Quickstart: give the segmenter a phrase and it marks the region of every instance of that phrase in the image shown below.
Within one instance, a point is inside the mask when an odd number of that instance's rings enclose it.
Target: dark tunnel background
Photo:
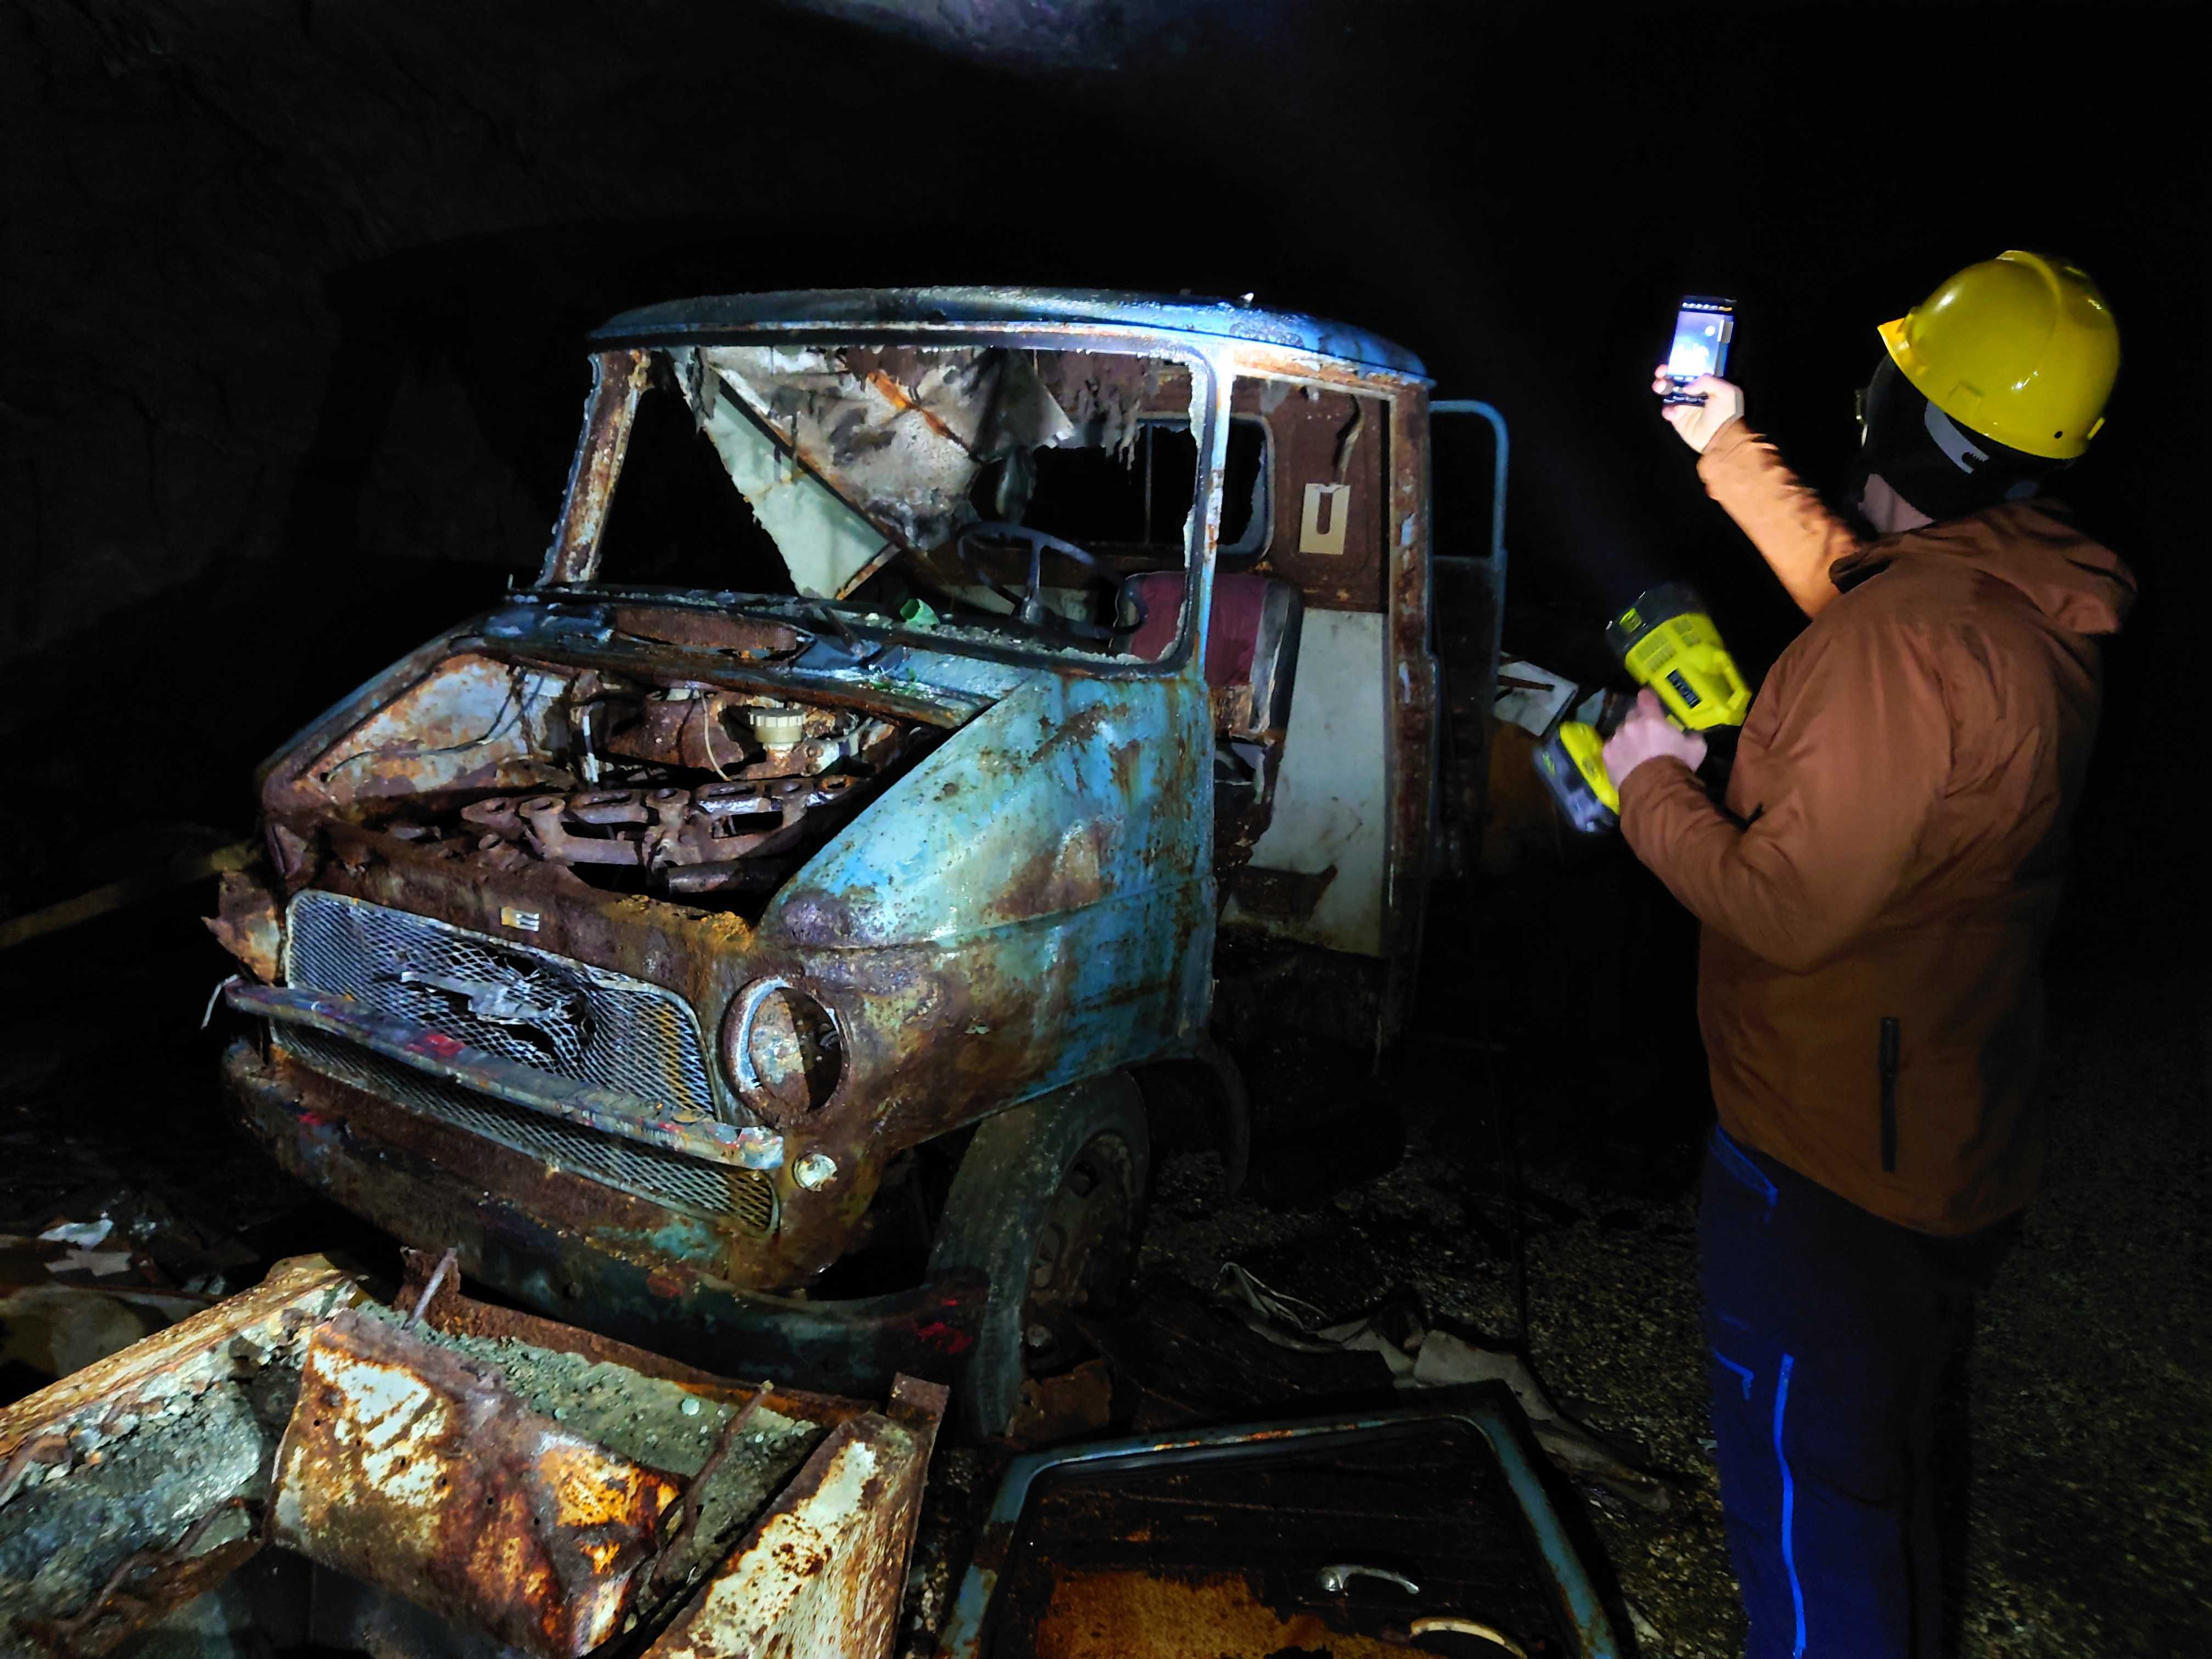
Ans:
[[[1662,575],[1698,582],[1754,672],[1789,641],[1796,613],[1698,484],[1644,388],[1682,291],[1735,295],[1751,414],[1816,483],[1837,483],[1854,437],[1850,399],[1880,351],[1873,331],[1958,266],[2014,245],[2068,252],[2100,276],[2122,321],[2129,356],[2107,432],[2063,492],[2142,575],[2138,617],[2111,656],[2108,723],[2082,827],[2068,939],[2179,958],[2194,945],[2185,753],[2197,665],[2185,642],[2208,596],[2192,487],[2206,441],[2203,149],[2183,123],[2196,88],[2176,8],[1717,6],[1625,13],[1553,6],[965,0],[926,11],[847,0],[744,7],[496,0],[471,5],[0,0],[0,80],[9,203],[0,487],[8,501],[0,647],[10,671],[0,723],[18,794],[0,867],[0,914],[46,904],[159,855],[167,824],[246,828],[252,765],[318,708],[536,565],[567,469],[585,382],[582,332],[620,307],[696,293],[817,285],[1020,282],[1237,295],[1360,323],[1421,353],[1446,395],[1490,398],[1513,422],[1510,643],[1565,668],[1593,662],[1602,611]]]

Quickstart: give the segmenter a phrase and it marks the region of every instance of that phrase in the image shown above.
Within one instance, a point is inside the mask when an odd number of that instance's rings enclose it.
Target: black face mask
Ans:
[[[2061,464],[2011,449],[1960,426],[1930,404],[1886,356],[1859,397],[1863,440],[1854,468],[1850,493],[1853,502],[1862,502],[1868,477],[1878,474],[1910,507],[1937,521],[1968,515],[2007,501],[2026,500],[2037,493],[2042,478]]]

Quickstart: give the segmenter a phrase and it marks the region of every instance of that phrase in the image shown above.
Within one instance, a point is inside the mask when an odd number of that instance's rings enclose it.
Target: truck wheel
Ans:
[[[1133,1261],[1148,1172],[1149,1146],[1142,1096],[1131,1079],[1117,1072],[1019,1106],[980,1124],[949,1190],[931,1257],[932,1270],[972,1269],[985,1272],[990,1284],[975,1342],[954,1399],[954,1408],[971,1431],[989,1437],[1006,1434],[1020,1405],[1023,1381],[1067,1370],[1091,1352],[1074,1325],[1077,1315],[1109,1303],[1124,1290]]]

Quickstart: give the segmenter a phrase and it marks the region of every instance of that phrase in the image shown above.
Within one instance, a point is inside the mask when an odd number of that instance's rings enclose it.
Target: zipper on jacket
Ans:
[[[1897,1084],[1899,1058],[1899,1020],[1894,1017],[1881,1017],[1880,1023],[1879,1056],[1880,1080],[1880,1152],[1882,1170],[1893,1173],[1896,1168],[1897,1108]]]

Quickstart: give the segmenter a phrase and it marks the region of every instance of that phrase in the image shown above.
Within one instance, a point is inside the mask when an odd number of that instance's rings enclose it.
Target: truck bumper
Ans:
[[[981,1275],[945,1276],[908,1291],[847,1301],[813,1301],[748,1289],[696,1268],[697,1218],[566,1172],[259,1050],[242,1039],[226,1054],[223,1075],[246,1128],[294,1177],[404,1243],[434,1251],[453,1247],[465,1272],[537,1311],[709,1369],[736,1361],[810,1388],[880,1395],[899,1373],[949,1382],[969,1346],[986,1288]]]

